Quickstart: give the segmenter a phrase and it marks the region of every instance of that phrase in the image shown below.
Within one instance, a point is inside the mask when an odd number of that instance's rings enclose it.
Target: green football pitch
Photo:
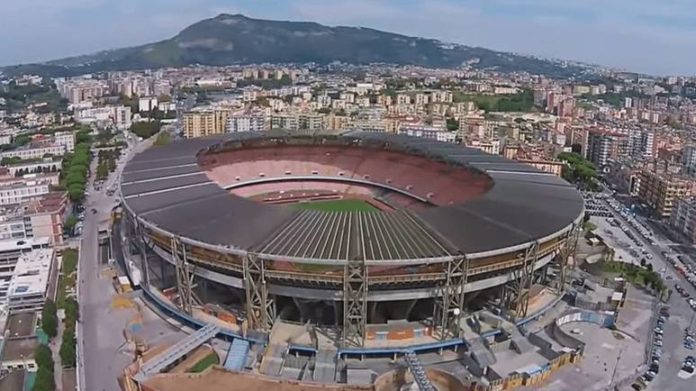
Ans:
[[[327,201],[305,202],[294,204],[293,207],[306,210],[316,210],[328,212],[340,212],[361,211],[368,212],[377,211],[378,209],[366,202],[361,200],[345,199],[347,200],[333,200]]]

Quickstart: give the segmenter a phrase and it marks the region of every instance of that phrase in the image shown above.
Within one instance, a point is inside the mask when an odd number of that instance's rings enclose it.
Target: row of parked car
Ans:
[[[682,370],[688,373],[693,373],[696,365],[696,359],[692,356],[687,356],[684,361],[682,365]]]
[[[696,288],[696,267],[683,255],[679,256],[679,261],[677,257],[669,253],[663,252],[663,254],[667,260],[677,272],[683,276],[692,287]],[[687,299],[692,308],[696,311],[696,301],[693,305],[689,298],[689,294],[681,286],[679,290],[675,284],[675,290]]]
[[[694,350],[695,345],[694,334],[693,330],[692,330],[688,328],[685,331],[684,341],[683,343],[685,348],[689,350]]]
[[[590,216],[608,217],[612,217],[611,211],[606,207],[604,203],[597,199],[593,196],[585,196],[585,203],[586,213]]]
[[[663,353],[662,347],[663,347],[664,324],[669,317],[669,311],[667,307],[661,307],[653,329],[651,353],[650,363],[648,371],[635,381],[631,386],[634,390],[639,391],[644,390],[650,382],[652,382],[659,372],[660,368],[660,363]]]
[[[647,227],[644,223],[636,219],[629,209],[614,199],[608,198],[607,203],[628,222],[630,226],[640,233],[643,238],[652,245],[655,245],[654,236],[651,229]]]

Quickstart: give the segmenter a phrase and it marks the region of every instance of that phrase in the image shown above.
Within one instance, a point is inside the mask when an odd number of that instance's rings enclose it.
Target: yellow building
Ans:
[[[350,122],[350,117],[331,114],[325,117],[325,128],[331,130],[338,130],[345,129],[349,126]]]
[[[669,218],[676,204],[678,198],[683,198],[689,193],[690,185],[689,181],[668,174],[658,173],[645,169],[641,171],[640,180],[639,199],[653,209],[658,216],[662,218]]]
[[[541,170],[555,175],[560,177],[562,173],[562,169],[565,163],[558,161],[541,160],[529,159],[521,159],[517,161],[523,162]]]
[[[183,115],[183,129],[185,138],[191,138],[202,137],[208,135],[226,133],[228,124],[232,110],[221,108],[210,109],[198,110],[188,112]]]

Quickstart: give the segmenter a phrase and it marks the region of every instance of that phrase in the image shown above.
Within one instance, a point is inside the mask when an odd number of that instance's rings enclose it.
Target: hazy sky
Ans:
[[[356,0],[82,0],[0,0],[0,18],[3,26],[0,32],[0,64],[5,65],[54,59],[71,55],[85,54],[100,50],[142,44],[171,37],[192,22],[222,13],[240,13],[257,18],[316,21],[328,25],[358,25],[411,35],[435,38],[475,46],[559,58],[580,60],[649,73],[696,75],[696,0]]]

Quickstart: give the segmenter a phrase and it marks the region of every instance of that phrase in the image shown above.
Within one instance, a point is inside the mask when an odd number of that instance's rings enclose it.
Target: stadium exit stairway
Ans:
[[[493,352],[487,347],[483,338],[479,336],[478,338],[474,338],[468,341],[472,359],[474,359],[480,368],[485,368],[496,363],[497,361]]]

